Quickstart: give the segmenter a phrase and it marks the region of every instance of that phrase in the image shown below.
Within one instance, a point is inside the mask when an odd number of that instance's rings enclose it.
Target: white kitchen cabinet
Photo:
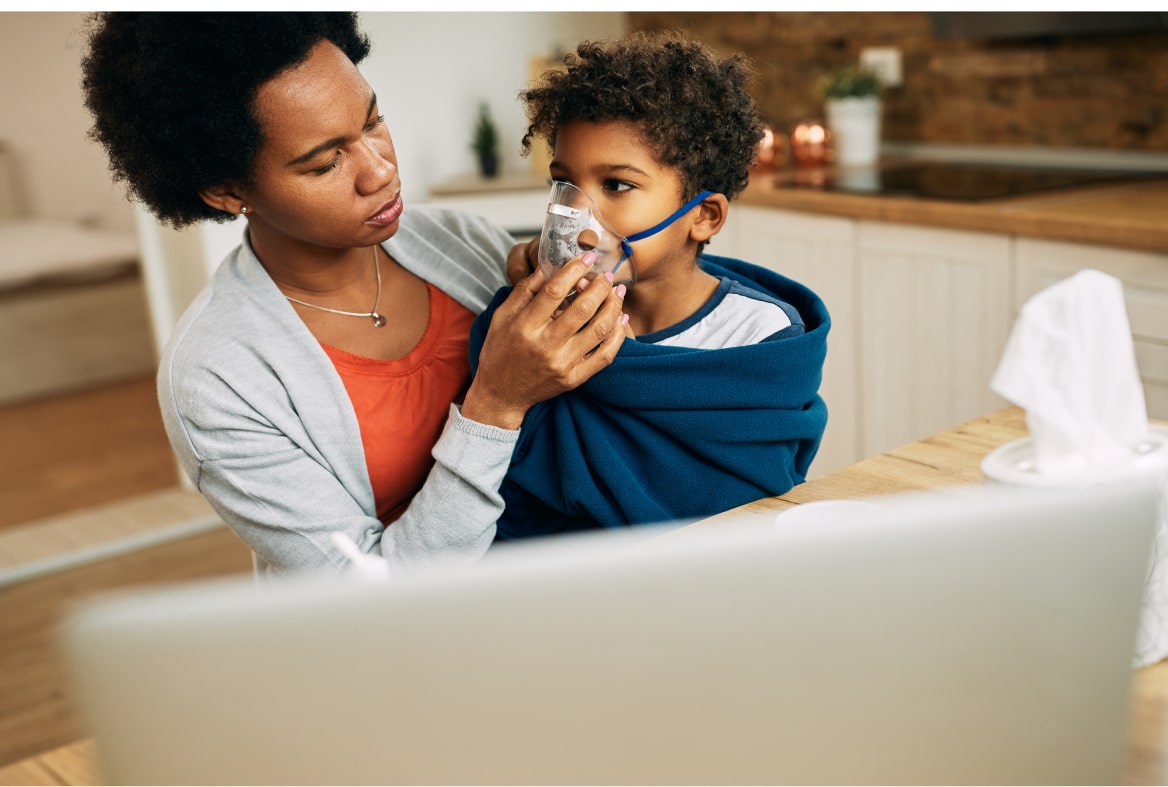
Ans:
[[[1010,404],[989,388],[1020,306],[1040,290],[1084,268],[1095,268],[1122,280],[1149,417],[1168,421],[1168,254],[984,232],[965,231],[842,217],[733,203],[727,224],[708,249],[710,253],[737,257],[769,267],[808,285],[824,299],[832,318],[822,392],[830,410],[828,427],[812,478],[942,430]]]
[[[823,441],[808,477],[816,478],[851,464],[864,457],[859,439],[861,433],[857,380],[857,292],[854,259],[855,220],[732,204],[727,224],[707,249],[707,253],[738,258],[772,269],[809,287],[824,300],[832,320],[821,393],[828,407],[828,422]]]
[[[989,386],[1010,329],[1012,273],[1010,236],[914,226],[859,220],[856,247],[860,371],[858,399],[861,403],[861,456],[872,456],[1007,405]]]
[[[1014,313],[1031,297],[1044,288],[1083,269],[1092,268],[1114,276],[1123,282],[1125,303],[1132,332],[1137,364],[1142,379],[1149,418],[1168,420],[1168,254],[1023,238],[1017,238],[1015,252],[1017,258]]]
[[[772,268],[811,287],[824,299],[832,318],[822,392],[829,409],[828,428],[811,476],[815,477],[994,410],[1007,404],[988,388],[1009,332],[1013,278],[1010,237],[994,234],[926,228],[743,205],[733,206],[727,228],[708,249],[712,253],[734,256]]]

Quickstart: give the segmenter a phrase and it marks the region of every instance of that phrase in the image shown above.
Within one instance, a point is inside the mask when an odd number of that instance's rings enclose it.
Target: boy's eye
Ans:
[[[366,131],[372,131],[377,127],[383,124],[385,120],[385,116],[383,114],[379,114],[379,115],[367,124],[365,128]]]
[[[633,188],[634,186],[627,182],[614,179],[608,179],[604,181],[604,188],[610,191],[623,192]]]

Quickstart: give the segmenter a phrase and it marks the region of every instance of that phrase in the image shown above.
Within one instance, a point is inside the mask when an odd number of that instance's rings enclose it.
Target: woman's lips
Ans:
[[[384,206],[374,215],[365,221],[366,224],[381,226],[387,226],[397,220],[401,213],[403,208],[400,192],[393,200]]]

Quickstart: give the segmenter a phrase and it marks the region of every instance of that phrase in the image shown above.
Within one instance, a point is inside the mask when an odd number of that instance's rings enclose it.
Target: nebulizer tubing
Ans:
[[[646,230],[621,238],[621,247],[625,255],[631,258],[633,254],[631,243],[647,238],[661,231],[670,225],[683,215],[709,197],[714,195],[713,191],[703,190],[668,217],[656,225]]]

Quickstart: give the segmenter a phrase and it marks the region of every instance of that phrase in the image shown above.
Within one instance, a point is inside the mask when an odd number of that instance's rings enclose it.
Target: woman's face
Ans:
[[[305,62],[285,71],[259,88],[254,107],[264,136],[256,163],[254,186],[239,195],[248,209],[249,232],[255,244],[289,243],[340,249],[368,246],[385,240],[395,234],[402,206],[395,150],[372,90],[350,59],[330,41],[318,42]]]

